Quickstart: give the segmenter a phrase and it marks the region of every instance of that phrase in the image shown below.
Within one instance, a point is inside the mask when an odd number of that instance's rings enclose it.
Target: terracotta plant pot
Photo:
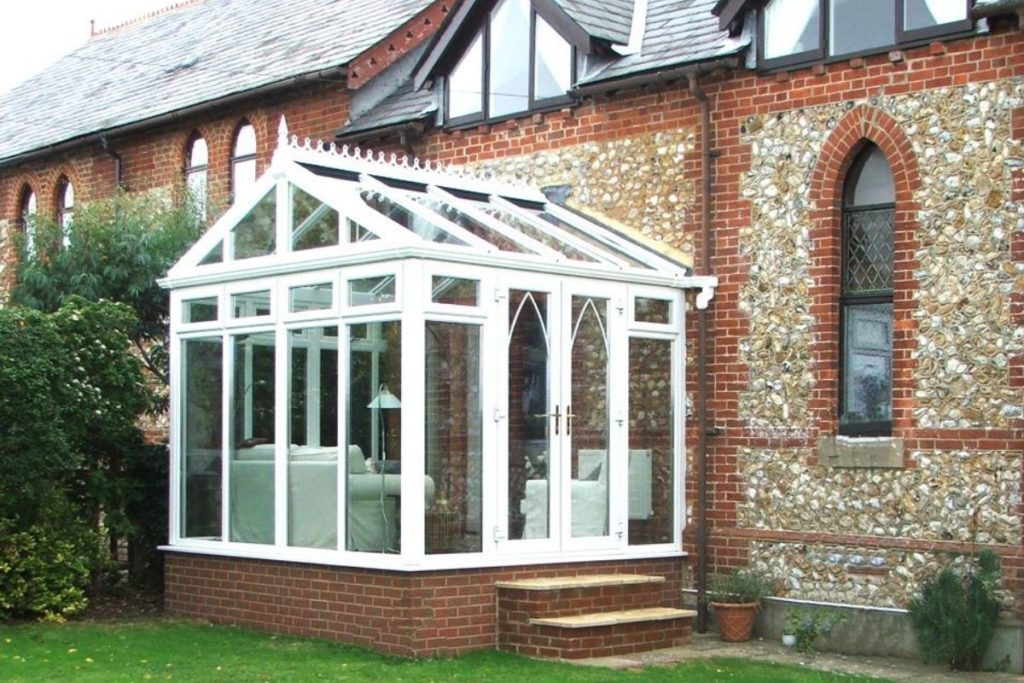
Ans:
[[[756,617],[759,606],[758,602],[746,603],[726,603],[710,602],[711,607],[715,610],[722,640],[726,642],[746,642],[751,638]]]

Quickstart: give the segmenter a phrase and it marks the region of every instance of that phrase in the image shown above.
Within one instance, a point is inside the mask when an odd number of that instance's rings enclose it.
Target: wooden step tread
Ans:
[[[495,584],[497,588],[535,591],[580,588],[661,583],[665,582],[665,577],[660,576],[629,574],[596,574],[578,576],[537,578],[514,581],[500,581]]]
[[[692,618],[696,616],[696,611],[662,607],[594,613],[570,616],[534,618],[529,620],[532,625],[552,626],[564,628],[584,628],[650,621],[660,621],[681,618]]]

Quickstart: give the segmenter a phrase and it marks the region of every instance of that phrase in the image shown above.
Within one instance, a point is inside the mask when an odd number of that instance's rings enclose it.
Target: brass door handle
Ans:
[[[567,405],[567,409],[565,414],[566,420],[566,434],[571,436],[572,426],[572,420],[576,415],[571,410],[571,405]]]
[[[546,417],[554,417],[554,434],[557,435],[559,434],[559,423],[561,416],[560,410],[558,405],[556,405],[553,413],[534,414],[533,417],[537,418]]]

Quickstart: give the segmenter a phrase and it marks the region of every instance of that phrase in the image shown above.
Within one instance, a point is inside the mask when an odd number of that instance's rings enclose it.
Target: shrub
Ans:
[[[785,633],[795,635],[796,639],[795,649],[800,652],[811,653],[815,651],[814,645],[819,635],[828,635],[834,627],[843,622],[848,617],[845,613],[825,608],[812,608],[794,607],[787,610],[785,622]]]
[[[735,569],[731,574],[720,574],[712,577],[708,600],[712,602],[735,604],[752,603],[760,603],[763,598],[774,593],[774,583],[770,578],[755,569]]]
[[[993,637],[1000,610],[998,597],[1000,570],[997,556],[988,549],[975,556],[966,557],[963,566],[958,570],[951,565],[944,567],[938,575],[924,584],[920,596],[913,599],[909,605],[910,617],[926,663],[946,663],[954,670],[979,670],[985,653]]]

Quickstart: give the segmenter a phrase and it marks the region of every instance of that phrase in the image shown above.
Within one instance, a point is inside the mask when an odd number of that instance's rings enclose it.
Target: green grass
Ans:
[[[39,683],[46,681],[122,681],[166,680],[195,681],[377,681],[401,682],[460,681],[528,681],[532,683],[621,682],[727,681],[737,683],[758,681],[785,682],[867,681],[872,679],[823,673],[795,667],[727,659],[694,660],[672,667],[625,671],[615,671],[531,660],[501,652],[479,652],[459,658],[412,661],[380,655],[363,649],[324,641],[274,636],[236,628],[210,626],[193,622],[152,619],[114,623],[29,624],[0,627],[0,680]]]

